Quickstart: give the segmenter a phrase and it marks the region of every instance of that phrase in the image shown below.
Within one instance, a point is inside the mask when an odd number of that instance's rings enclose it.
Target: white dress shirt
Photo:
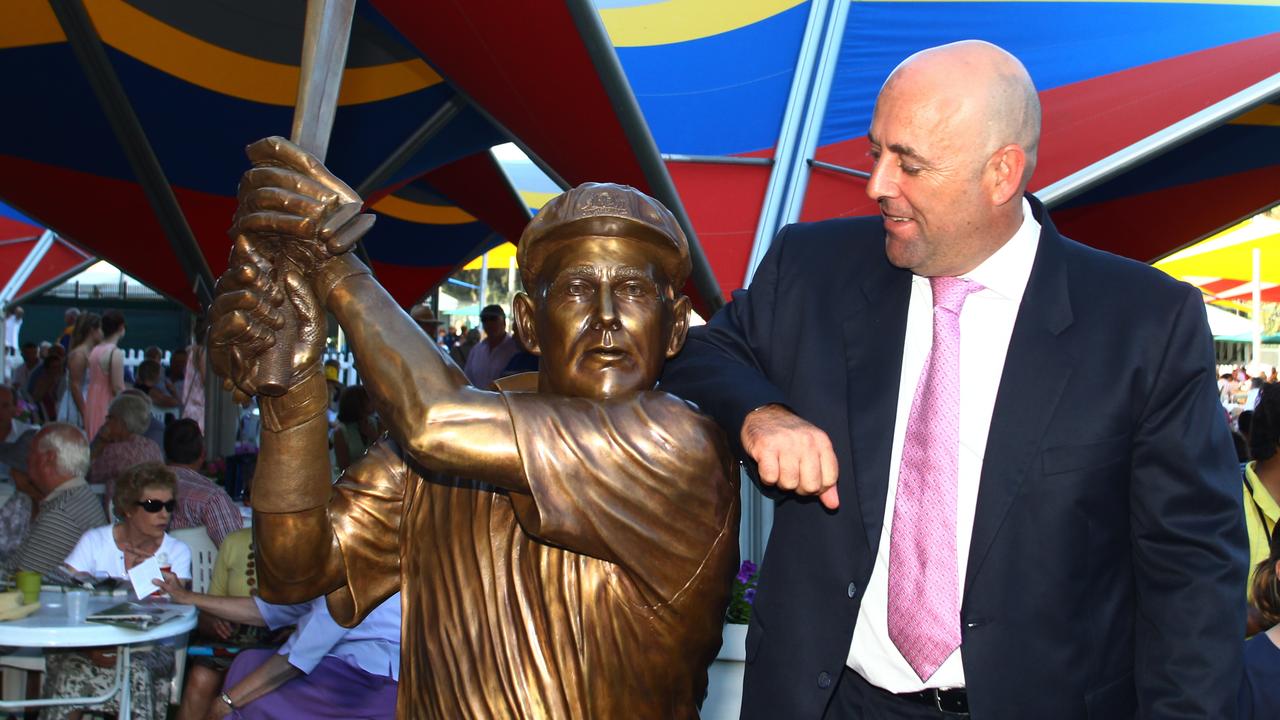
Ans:
[[[1038,247],[1040,227],[1024,197],[1022,224],[1012,238],[980,265],[964,276],[986,288],[969,295],[961,312],[959,458],[956,526],[959,581],[958,593],[963,590],[981,472],[994,405],[1011,336]],[[922,682],[889,637],[887,620],[890,535],[905,432],[916,385],[932,345],[933,307],[930,279],[914,275],[911,288],[882,533],[869,584],[861,604],[847,661],[848,666],[874,685],[897,694],[929,688],[963,687],[965,682],[960,649],[956,650],[928,680]]]
[[[274,630],[296,624],[297,629],[276,653],[288,656],[289,663],[309,675],[327,655],[372,674],[399,680],[400,656],[401,594],[397,592],[372,610],[359,624],[352,628],[340,627],[329,613],[326,597],[322,595],[308,602],[292,605],[276,605],[263,601],[257,595],[253,598],[268,627]]]

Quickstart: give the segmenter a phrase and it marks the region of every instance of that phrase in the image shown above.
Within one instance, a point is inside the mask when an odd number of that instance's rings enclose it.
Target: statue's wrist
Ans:
[[[346,252],[331,259],[318,267],[312,280],[312,285],[317,298],[322,307],[327,307],[329,298],[333,291],[345,280],[352,277],[371,274],[369,268],[365,265],[351,252]]]
[[[280,397],[259,397],[262,426],[270,432],[280,432],[300,426],[326,412],[328,408],[328,391],[324,376],[317,367],[313,369],[284,395]]]

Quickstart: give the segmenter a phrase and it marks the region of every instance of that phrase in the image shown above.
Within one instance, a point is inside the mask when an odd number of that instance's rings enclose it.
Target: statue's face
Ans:
[[[647,242],[623,238],[590,236],[560,243],[544,260],[532,300],[527,294],[516,298],[517,328],[526,347],[540,356],[540,390],[578,397],[604,398],[654,387],[665,359],[681,349],[687,327],[688,298],[676,298],[661,268],[659,248]]]

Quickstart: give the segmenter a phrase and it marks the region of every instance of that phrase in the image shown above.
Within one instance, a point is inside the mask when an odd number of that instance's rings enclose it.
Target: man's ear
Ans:
[[[1026,154],[1022,147],[1016,144],[1009,144],[997,150],[990,159],[989,164],[991,174],[991,199],[994,205],[1003,205],[1009,202],[1019,200],[1022,194],[1022,175],[1027,166]]]
[[[523,291],[516,294],[512,302],[514,331],[522,345],[533,355],[540,355],[540,348],[535,330],[534,315],[534,303],[530,296]]]
[[[673,357],[680,352],[686,340],[689,327],[689,315],[691,311],[691,302],[687,296],[682,295],[672,306],[672,326],[666,354],[667,359]]]

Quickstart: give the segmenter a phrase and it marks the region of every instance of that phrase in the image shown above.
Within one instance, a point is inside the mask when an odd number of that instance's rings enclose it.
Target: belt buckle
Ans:
[[[960,688],[948,689],[930,688],[936,710],[946,715],[953,715],[959,717],[969,717],[970,715],[966,698],[963,697],[964,689]],[[956,693],[955,697],[944,698],[944,694]]]

